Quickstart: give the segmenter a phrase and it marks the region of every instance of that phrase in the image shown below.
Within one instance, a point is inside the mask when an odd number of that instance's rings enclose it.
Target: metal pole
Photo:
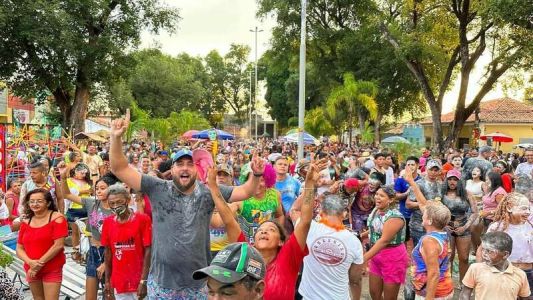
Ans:
[[[306,68],[305,64],[306,60],[306,10],[307,0],[301,0],[301,37],[300,46],[299,69],[299,96],[298,119],[298,159],[299,161],[303,160],[304,156],[304,147],[303,138],[304,128],[305,106],[305,74]]]
[[[249,95],[248,118],[249,138],[252,139],[252,70],[249,70],[249,74],[250,90]]]
[[[255,121],[255,138],[256,142],[258,138],[257,131],[257,103],[257,84],[258,78],[257,80],[258,75],[257,71],[258,67],[257,62],[258,64],[257,51],[257,42],[258,32],[262,32],[263,30],[258,29],[257,25],[254,30],[250,30],[250,31],[255,33],[255,67],[254,96],[254,101]]]

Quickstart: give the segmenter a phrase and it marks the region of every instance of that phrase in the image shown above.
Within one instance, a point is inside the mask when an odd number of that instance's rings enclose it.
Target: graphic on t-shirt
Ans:
[[[311,251],[316,260],[325,265],[335,266],[343,263],[347,256],[347,249],[343,242],[336,238],[326,236],[324,237],[320,237],[313,242],[311,246]]]
[[[134,251],[135,249],[135,241],[133,237],[130,238],[124,241],[119,241],[115,242],[114,246],[115,250],[115,254],[116,258],[120,261],[122,257],[123,251]]]

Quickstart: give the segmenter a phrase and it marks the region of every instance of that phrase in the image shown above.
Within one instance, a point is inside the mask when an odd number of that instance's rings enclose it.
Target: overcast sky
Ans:
[[[216,49],[222,54],[226,53],[232,43],[249,45],[252,50],[249,59],[254,61],[254,33],[249,31],[257,26],[264,31],[258,34],[258,58],[268,47],[268,43],[271,36],[271,28],[276,25],[273,19],[261,20],[256,19],[257,4],[255,0],[164,0],[168,5],[176,7],[180,10],[181,18],[177,32],[173,35],[163,34],[156,36],[147,33],[143,34],[142,47],[160,47],[163,52],[173,55],[184,52],[194,55],[205,56],[209,51]],[[478,66],[474,71],[470,80],[470,87],[467,100],[472,99],[479,88],[477,83],[481,77],[483,69],[478,62]],[[444,113],[454,109],[458,91],[457,81],[455,87],[446,95],[443,108]],[[506,96],[499,86],[485,96],[485,100]],[[521,100],[523,99],[523,89],[506,95]],[[480,59],[480,63],[488,63],[489,57],[485,56]]]

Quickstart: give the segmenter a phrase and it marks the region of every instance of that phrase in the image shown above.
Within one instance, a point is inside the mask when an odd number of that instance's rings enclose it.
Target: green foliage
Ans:
[[[5,80],[18,96],[31,97],[38,91],[47,90],[54,96],[54,100],[63,113],[63,125],[78,131],[82,131],[92,90],[94,84],[112,82],[130,69],[132,61],[126,52],[139,46],[141,32],[148,29],[156,33],[163,29],[173,31],[179,17],[177,11],[162,5],[160,0],[117,1],[103,0],[5,0],[0,6],[0,29],[2,40],[0,44],[0,78]]]
[[[405,161],[405,159],[409,156],[413,156],[420,157],[422,153],[421,148],[415,145],[407,143],[396,143],[394,144],[386,146],[389,150],[397,155],[399,161]]]
[[[6,253],[2,250],[2,244],[0,241],[0,267],[4,268],[11,264],[13,260],[13,258],[10,254]]]
[[[189,130],[203,130],[211,127],[208,121],[198,113],[185,110],[178,112],[171,112],[168,118],[155,118],[151,116],[151,114],[141,108],[134,102],[131,103],[131,120],[130,125],[126,134],[128,140],[131,139],[134,134],[146,129],[148,134],[154,134],[153,138],[161,141],[163,144],[168,145],[174,141],[179,139],[182,134]]]
[[[376,100],[380,115],[390,114],[397,117],[407,111],[425,109],[416,96],[419,92],[419,87],[414,79],[407,75],[408,70],[401,60],[396,57],[393,47],[381,39],[377,6],[373,0],[361,1],[308,1],[307,31],[306,111],[319,106],[327,106],[326,101],[332,89],[342,82],[344,73],[352,73],[359,79],[373,82],[380,87]],[[278,25],[273,29],[272,48],[265,53],[260,62],[268,68],[265,76],[267,89],[266,98],[271,116],[277,119],[282,125],[286,125],[290,118],[297,115],[298,99],[298,52],[300,33],[300,1],[272,0],[260,0],[258,15],[263,17],[274,15]],[[344,112],[334,114],[328,108],[326,115],[337,133],[344,126],[340,117]]]
[[[333,128],[327,119],[326,120],[324,109],[321,107],[317,107],[306,113],[304,123],[304,127],[307,132],[316,137],[321,136],[334,134]]]
[[[208,98],[215,103],[229,106],[236,115],[238,122],[242,124],[246,119],[249,100],[249,96],[255,87],[250,92],[250,83],[252,66],[247,62],[250,51],[249,47],[244,45],[232,44],[228,53],[222,57],[216,50],[211,51],[205,58],[206,69],[209,79]],[[213,110],[213,112],[219,111],[217,105]]]

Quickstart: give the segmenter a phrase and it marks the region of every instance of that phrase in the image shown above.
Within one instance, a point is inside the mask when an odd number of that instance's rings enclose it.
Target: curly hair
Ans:
[[[512,208],[518,205],[522,201],[529,203],[528,198],[524,195],[516,192],[512,192],[503,197],[502,201],[498,205],[495,212],[494,219],[494,223],[498,222],[497,231],[504,231],[508,229],[510,223],[511,217],[511,212]]]
[[[30,209],[29,200],[31,196],[31,195],[39,193],[43,194],[47,205],[48,209],[54,211],[58,211],[57,207],[51,194],[48,190],[42,188],[38,188],[28,192],[25,196],[23,200],[23,213],[26,218],[30,218],[34,216],[34,212]]]

